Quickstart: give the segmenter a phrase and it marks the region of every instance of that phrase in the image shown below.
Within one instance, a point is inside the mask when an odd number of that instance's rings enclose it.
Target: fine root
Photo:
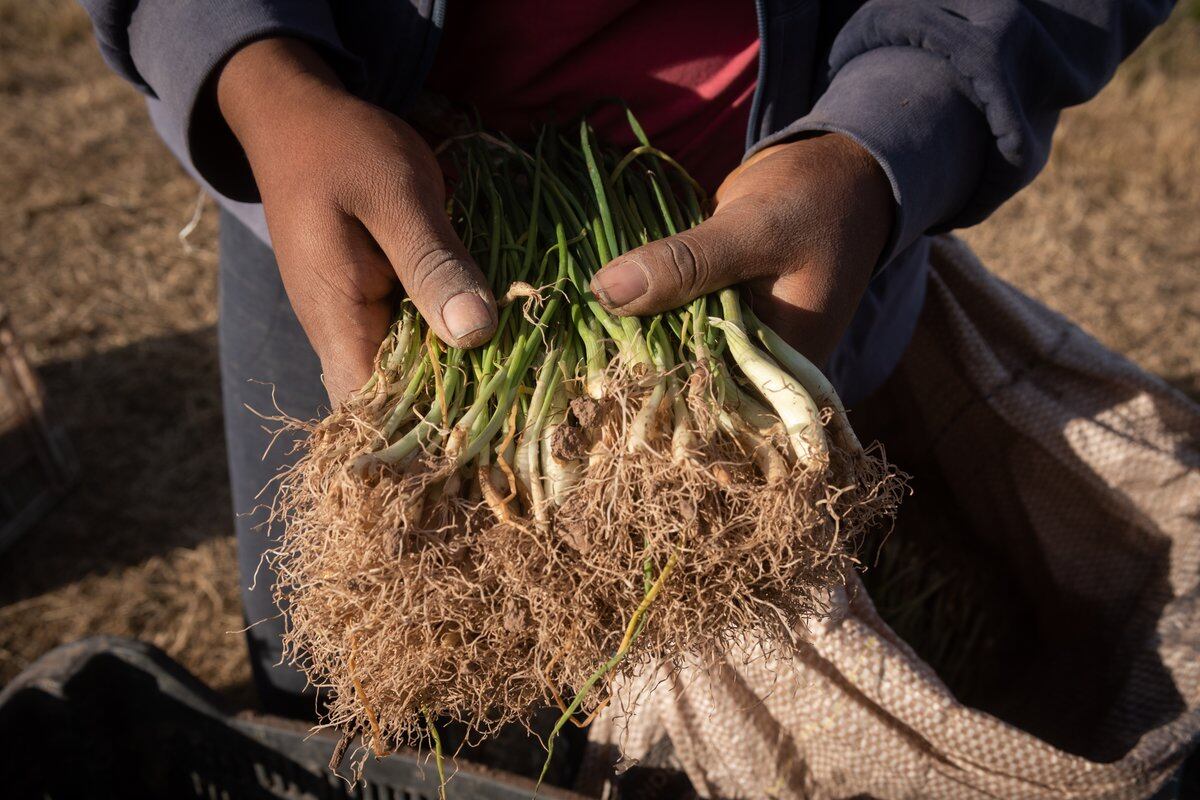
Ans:
[[[904,483],[877,451],[847,453],[834,448],[824,463],[786,463],[781,436],[718,420],[703,380],[685,382],[689,447],[682,458],[670,445],[680,426],[676,397],[658,404],[676,425],[656,425],[657,438],[630,453],[629,437],[645,433],[636,420],[653,383],[644,377],[608,380],[608,395],[600,402],[576,398],[555,447],[562,456],[582,457],[579,479],[553,501],[550,530],[541,530],[523,513],[511,469],[473,466],[458,477],[477,489],[447,492],[447,479],[424,454],[404,466],[381,463],[347,468],[376,441],[375,427],[365,419],[369,396],[316,425],[309,425],[303,456],[281,479],[274,519],[288,524],[270,562],[277,573],[276,599],[287,609],[286,655],[329,695],[328,723],[364,735],[376,753],[429,740],[428,715],[463,723],[476,735],[488,735],[509,722],[527,722],[534,709],[575,694],[592,679],[594,690],[578,695],[571,711],[590,719],[606,701],[609,682],[644,663],[718,651],[738,636],[783,644],[804,618],[825,613],[830,590],[845,582],[864,531],[894,512]],[[649,578],[670,563],[672,571],[631,638],[628,615],[645,601]],[[595,674],[616,652],[622,655],[610,672]],[[512,444],[512,425],[499,453]]]

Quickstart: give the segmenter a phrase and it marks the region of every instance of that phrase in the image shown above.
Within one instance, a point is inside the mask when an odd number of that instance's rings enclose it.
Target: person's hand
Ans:
[[[826,362],[850,321],[889,236],[894,212],[890,184],[876,160],[853,140],[836,134],[826,134],[766,148],[735,170],[718,189],[714,215],[697,227],[639,248],[613,260],[593,277],[592,288],[603,305],[620,315],[644,315],[679,307],[697,296],[741,283],[757,316],[819,365]]]
[[[391,321],[395,290],[400,283],[439,339],[459,347],[473,347],[488,340],[496,327],[496,306],[487,282],[454,232],[445,213],[443,176],[431,151],[419,135],[399,118],[348,93],[328,66],[310,47],[296,40],[266,38],[235,52],[218,77],[217,98],[220,110],[245,151],[261,195],[283,283],[298,318],[321,361],[329,395],[337,403],[359,388],[371,374],[373,359]]]

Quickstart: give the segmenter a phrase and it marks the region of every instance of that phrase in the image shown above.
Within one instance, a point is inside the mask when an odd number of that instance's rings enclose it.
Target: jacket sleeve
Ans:
[[[327,0],[99,0],[79,0],[90,16],[102,55],[111,68],[150,97],[152,115],[162,137],[177,156],[216,191],[237,201],[257,201],[257,190],[243,153],[217,110],[212,81],[222,63],[239,48],[255,40],[272,36],[289,36],[304,40],[321,50],[350,85],[359,82],[359,62],[342,47]]]
[[[1048,159],[1052,134],[1062,109],[1089,99],[1110,79],[1120,62],[1171,12],[1172,0],[869,0],[852,15],[833,41],[825,90],[807,115],[757,145],[755,149],[807,131],[835,131],[855,139],[878,159],[892,183],[898,210],[889,246],[881,264],[926,232],[976,224],[1036,176]]]

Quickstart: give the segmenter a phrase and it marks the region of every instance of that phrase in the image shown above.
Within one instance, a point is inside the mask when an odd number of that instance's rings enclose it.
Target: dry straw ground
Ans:
[[[23,543],[0,557],[0,684],[53,645],[100,631],[152,640],[235,700],[247,698],[248,679],[240,628],[215,355],[215,216],[211,202],[185,245],[177,236],[197,204],[197,191],[152,135],[139,96],[102,66],[82,12],[70,2],[0,0],[0,292],[47,385],[56,414],[67,426],[83,461],[84,481]],[[1191,0],[1126,66],[1098,99],[1063,116],[1050,167],[1033,186],[966,236],[998,273],[1078,321],[1099,338],[1193,396],[1200,397],[1200,87],[1200,0]]]

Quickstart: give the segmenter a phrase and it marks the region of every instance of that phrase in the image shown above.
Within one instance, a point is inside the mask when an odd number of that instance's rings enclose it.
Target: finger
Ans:
[[[310,224],[275,237],[281,276],[293,308],[321,363],[327,391],[333,403],[338,405],[363,386],[371,375],[377,350],[385,337],[392,318],[392,298],[396,285],[395,275],[384,255],[357,221],[345,216],[337,216],[322,224]]]
[[[497,323],[496,303],[485,276],[470,257],[440,206],[427,198],[401,197],[401,202],[384,204],[394,211],[388,216],[373,214],[363,219],[364,223],[387,257],[406,292],[437,336],[445,343],[464,348],[481,345],[491,338]]]
[[[611,261],[592,278],[591,288],[605,307],[619,315],[646,315],[676,308],[699,296],[765,274],[773,263],[755,231],[761,226],[748,225],[747,214],[733,208],[727,213],[718,213],[697,227],[635,249]]]

